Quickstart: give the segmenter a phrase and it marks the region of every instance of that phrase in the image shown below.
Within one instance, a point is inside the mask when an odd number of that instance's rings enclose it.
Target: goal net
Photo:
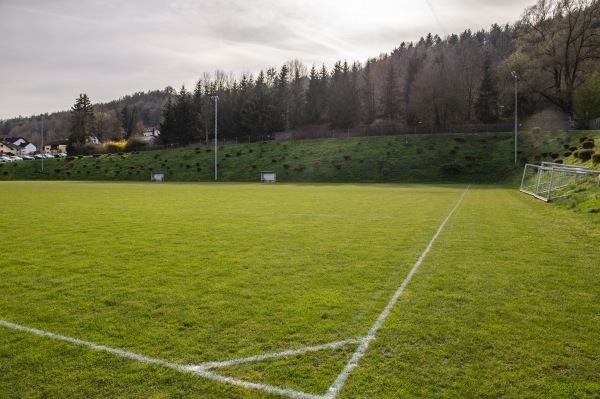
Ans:
[[[524,170],[521,184],[520,191],[534,196],[544,201],[549,202],[553,199],[569,195],[574,186],[586,183],[598,179],[598,184],[600,184],[600,171],[590,169],[585,167],[547,162],[542,162],[541,165],[526,164]]]

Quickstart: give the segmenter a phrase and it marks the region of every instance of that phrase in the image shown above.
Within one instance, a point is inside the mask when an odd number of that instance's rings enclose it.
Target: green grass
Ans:
[[[6,250],[0,261],[0,319],[182,365],[239,358],[364,337],[467,186],[463,185],[185,184],[54,182],[0,182],[0,199],[3,205],[0,226]],[[599,228],[591,219],[600,215],[567,213],[505,187],[472,186],[345,387],[339,398],[434,397],[590,397],[600,395],[600,341]],[[0,393],[7,398],[93,398],[116,397],[139,398],[275,398],[280,396],[211,381],[156,365],[142,364],[110,354],[0,327]],[[356,344],[342,348],[227,367],[220,373],[315,394],[323,394],[351,356]]]
[[[513,136],[509,133],[492,134],[432,134],[291,141],[271,141],[262,143],[223,145],[218,148],[219,180],[229,182],[259,182],[261,171],[275,171],[279,182],[311,182],[347,183],[368,182],[391,183],[410,183],[503,182],[522,168],[513,164]],[[74,180],[149,181],[151,171],[163,171],[168,182],[203,181],[214,181],[214,148],[201,146],[168,150],[106,155],[98,157],[89,156],[73,159],[45,160],[43,172],[39,161],[0,164],[0,180]],[[446,165],[456,165],[455,169],[448,169]]]

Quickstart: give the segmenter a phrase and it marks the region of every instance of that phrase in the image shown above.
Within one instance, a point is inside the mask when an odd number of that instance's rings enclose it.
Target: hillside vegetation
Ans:
[[[378,182],[393,183],[438,183],[448,182],[495,183],[516,182],[520,176],[523,163],[561,160],[566,163],[599,167],[593,160],[583,161],[573,157],[577,152],[568,149],[581,147],[581,137],[595,138],[600,144],[600,131],[543,132],[534,129],[534,132],[519,132],[519,162],[515,166],[513,133],[441,134],[429,134],[290,141],[268,141],[260,143],[225,145],[218,147],[218,180],[230,182],[260,182],[260,171],[274,171],[279,182],[316,182],[339,183]],[[214,181],[214,146],[196,146],[166,150],[81,156],[62,159],[45,160],[43,166],[40,160],[0,164],[0,180],[104,180],[149,181],[151,172],[162,172],[168,182]]]

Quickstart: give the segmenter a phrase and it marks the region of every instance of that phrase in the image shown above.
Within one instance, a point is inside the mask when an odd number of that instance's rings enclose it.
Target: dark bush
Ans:
[[[475,157],[471,155],[467,155],[463,158],[465,158],[465,160],[470,161],[474,161],[475,159]]]
[[[564,157],[568,157],[572,155],[572,152],[568,151],[564,153],[563,154]]]
[[[54,173],[60,173],[62,170],[63,169],[57,168],[53,170],[56,172]]]
[[[592,161],[595,163],[600,163],[600,152],[598,152],[592,155]]]
[[[586,161],[591,159],[594,152],[593,150],[589,149],[584,149],[579,151],[579,159],[583,161]]]
[[[97,158],[101,156],[101,154],[93,154],[92,156],[95,158]]]
[[[572,146],[568,148],[571,152],[573,152],[577,150],[578,148],[574,146]]]
[[[447,174],[454,175],[458,174],[462,172],[462,166],[459,164],[455,162],[451,162],[451,163],[442,164],[440,168],[441,168],[441,171]]]
[[[336,170],[340,170],[342,167],[342,165],[340,164],[335,164],[334,166]]]
[[[552,153],[551,156],[552,159],[557,159],[559,156],[559,154],[557,153]]]
[[[289,169],[289,167],[290,165],[286,163],[282,165],[284,169]]]
[[[564,144],[564,148],[567,149],[569,149],[570,145],[568,144]]]
[[[453,149],[449,150],[449,153],[454,155],[455,153],[456,155],[457,150],[456,149]]]
[[[584,137],[586,136],[582,137],[579,139],[580,143],[582,143],[587,140],[588,140],[588,137]]]
[[[563,164],[563,160],[561,159],[556,159],[552,162],[559,164]]]
[[[457,142],[464,143],[466,141],[465,138],[461,137],[456,137],[453,139]]]
[[[591,141],[587,140],[589,141],[584,141],[582,144],[582,148],[587,149],[591,149],[595,147],[595,145],[594,141]]]
[[[351,156],[349,155],[344,155],[344,159],[347,161],[351,159]]]

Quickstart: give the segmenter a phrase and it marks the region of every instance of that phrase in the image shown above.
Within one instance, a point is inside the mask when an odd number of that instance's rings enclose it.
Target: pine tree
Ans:
[[[288,96],[289,92],[288,84],[289,76],[289,68],[284,64],[281,69],[280,72],[275,79],[274,86],[274,101],[276,109],[275,114],[274,126],[275,131],[280,131],[284,130],[288,127],[289,119],[288,110],[289,100]]]
[[[496,88],[496,84],[491,72],[491,62],[490,57],[486,54],[483,65],[483,76],[481,85],[478,91],[478,97],[475,103],[475,112],[479,120],[484,123],[492,123],[498,121],[498,91]]]
[[[76,151],[85,145],[87,139],[95,133],[95,120],[93,107],[90,100],[86,94],[80,94],[71,110],[69,130],[69,142],[67,151],[72,152]]]
[[[364,122],[369,125],[373,123],[376,117],[376,111],[375,88],[374,80],[372,74],[372,69],[373,61],[369,60],[366,65],[363,71],[363,83],[361,92],[362,96],[361,96],[364,109]]]
[[[173,143],[177,141],[177,137],[175,129],[175,118],[171,96],[169,96],[163,110],[162,116],[162,120],[159,125],[160,134],[160,138],[163,144],[169,144]]]
[[[121,111],[121,119],[123,130],[125,134],[125,139],[128,139],[133,136],[143,134],[143,123],[140,115],[137,109],[138,107],[125,105]]]

